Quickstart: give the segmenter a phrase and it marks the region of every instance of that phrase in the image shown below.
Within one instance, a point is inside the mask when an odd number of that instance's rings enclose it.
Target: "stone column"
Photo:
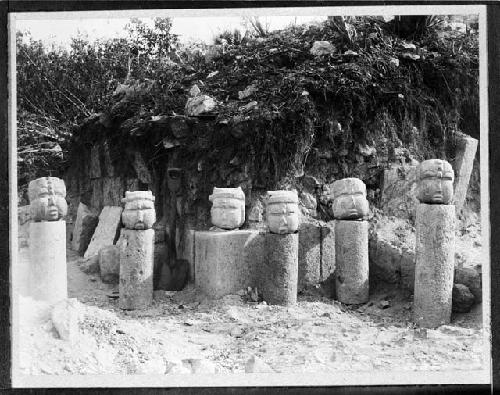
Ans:
[[[30,292],[32,297],[36,300],[42,300],[51,303],[67,298],[67,278],[66,255],[66,222],[61,220],[56,221],[38,222],[31,223],[29,228],[30,240],[29,244],[30,252]]]
[[[336,220],[335,229],[336,295],[338,301],[347,304],[359,304],[367,302],[369,297],[369,272],[368,239],[368,222],[363,220],[359,221],[347,220]]]
[[[454,174],[450,164],[444,160],[436,159],[422,161],[418,168],[418,189],[417,197],[421,203],[417,206],[416,219],[416,257],[413,314],[413,319],[416,324],[422,327],[433,328],[450,322],[451,318],[455,246],[455,206],[451,204],[453,195],[453,188]]]
[[[123,200],[125,207],[122,213],[122,221],[125,227],[122,231],[121,238],[119,245],[120,252],[119,289],[119,305],[121,309],[129,310],[146,308],[152,303],[153,291],[154,242],[155,232],[152,227],[156,220],[156,214],[154,208],[154,197],[150,191],[137,191],[131,192],[127,191]]]
[[[153,265],[154,243],[154,229],[140,230],[122,229],[122,242],[120,246],[119,303],[120,308],[128,310],[146,308],[152,303],[153,289]]]
[[[441,205],[420,203],[417,207],[416,220],[416,258],[413,315],[414,320],[419,326],[432,328],[450,322],[451,316],[455,245],[455,205]]]
[[[368,223],[365,219],[369,213],[369,206],[366,196],[366,185],[358,178],[345,178],[334,182],[332,186],[333,202],[332,208],[335,220],[335,289],[337,300],[346,304],[359,304],[367,302],[369,297],[369,266],[368,243]]]
[[[293,233],[277,234],[268,232],[265,236],[265,245],[266,257],[263,263],[263,267],[260,273],[260,282],[263,299],[269,304],[284,305],[292,305],[296,303],[297,299],[298,269],[298,233]]]

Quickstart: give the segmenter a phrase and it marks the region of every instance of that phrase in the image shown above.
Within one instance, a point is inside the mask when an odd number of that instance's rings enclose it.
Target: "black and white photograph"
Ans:
[[[486,6],[415,6],[188,9],[15,13],[10,14],[11,148],[13,170],[10,198],[14,209],[11,246],[12,380],[13,387],[111,387],[310,386],[408,384],[487,384],[491,382],[487,79]]]

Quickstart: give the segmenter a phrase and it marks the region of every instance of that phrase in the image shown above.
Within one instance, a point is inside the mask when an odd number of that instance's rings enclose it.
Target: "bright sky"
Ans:
[[[33,38],[42,40],[48,44],[53,44],[66,46],[70,42],[70,38],[79,32],[87,34],[90,40],[98,38],[111,38],[125,35],[124,27],[130,20],[129,18],[89,19],[82,18],[69,20],[64,19],[32,20],[16,20],[16,29],[22,31],[29,30]],[[179,34],[181,42],[194,41],[204,41],[211,44],[215,35],[227,29],[232,30],[237,28],[244,33],[243,17],[222,16],[224,17],[173,17],[172,33]],[[264,16],[259,18],[263,25],[269,24],[271,30],[280,29],[292,24],[300,24],[324,20],[327,16]],[[152,24],[152,18],[141,18],[145,23]]]

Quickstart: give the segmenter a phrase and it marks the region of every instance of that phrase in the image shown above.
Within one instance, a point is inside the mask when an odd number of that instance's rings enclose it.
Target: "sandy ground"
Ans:
[[[370,303],[355,307],[348,307],[321,295],[318,289],[299,296],[297,305],[292,307],[271,306],[246,300],[246,295],[230,295],[215,301],[207,299],[190,285],[181,292],[156,291],[152,307],[146,310],[125,312],[117,307],[117,285],[102,284],[98,275],[88,275],[80,271],[76,263],[77,255],[68,249],[68,281],[69,297],[79,300],[79,335],[69,340],[61,340],[50,319],[51,306],[25,297],[20,297],[20,373],[36,375],[43,374],[149,374],[243,372],[249,359],[254,356],[265,363],[275,372],[292,373],[307,372],[419,370],[449,370],[468,371],[481,369],[485,356],[483,352],[481,305],[476,305],[471,313],[454,315],[452,323],[435,330],[415,329],[409,320],[411,312],[411,300],[407,300],[396,290],[386,285],[372,286]],[[20,250],[19,267],[28,268],[28,247]],[[380,301],[389,301],[390,307],[383,308]],[[20,288],[21,295],[27,291]]]

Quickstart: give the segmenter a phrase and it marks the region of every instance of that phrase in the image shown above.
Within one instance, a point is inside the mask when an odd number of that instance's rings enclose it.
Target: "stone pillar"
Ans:
[[[478,140],[475,139],[464,134],[462,134],[458,140],[455,154],[456,160],[454,166],[456,177],[454,184],[454,203],[459,212],[462,208],[465,201],[473,166],[478,144]]]
[[[455,205],[429,204],[422,203],[417,206],[416,223],[416,258],[413,315],[414,320],[419,326],[432,328],[450,322],[451,316],[455,245]]]
[[[123,228],[122,231],[123,240],[120,244],[119,307],[128,310],[139,309],[148,307],[152,303],[153,289],[153,269],[154,247],[154,229],[139,230]]]
[[[261,285],[263,298],[268,304],[285,305],[292,305],[296,303],[297,299],[298,271],[298,233],[293,233],[277,234],[268,232],[265,236],[265,245],[266,257],[263,263],[263,267],[260,273],[260,279],[259,284]]]
[[[347,304],[359,304],[367,302],[369,297],[369,270],[368,247],[368,222],[363,220],[359,221],[345,220],[336,220],[335,231],[336,296],[338,301]]]
[[[29,245],[30,249],[30,292],[32,297],[36,300],[42,300],[51,303],[67,298],[67,278],[66,255],[66,221],[58,220],[60,221],[36,222],[30,223],[29,231],[30,237]]]

